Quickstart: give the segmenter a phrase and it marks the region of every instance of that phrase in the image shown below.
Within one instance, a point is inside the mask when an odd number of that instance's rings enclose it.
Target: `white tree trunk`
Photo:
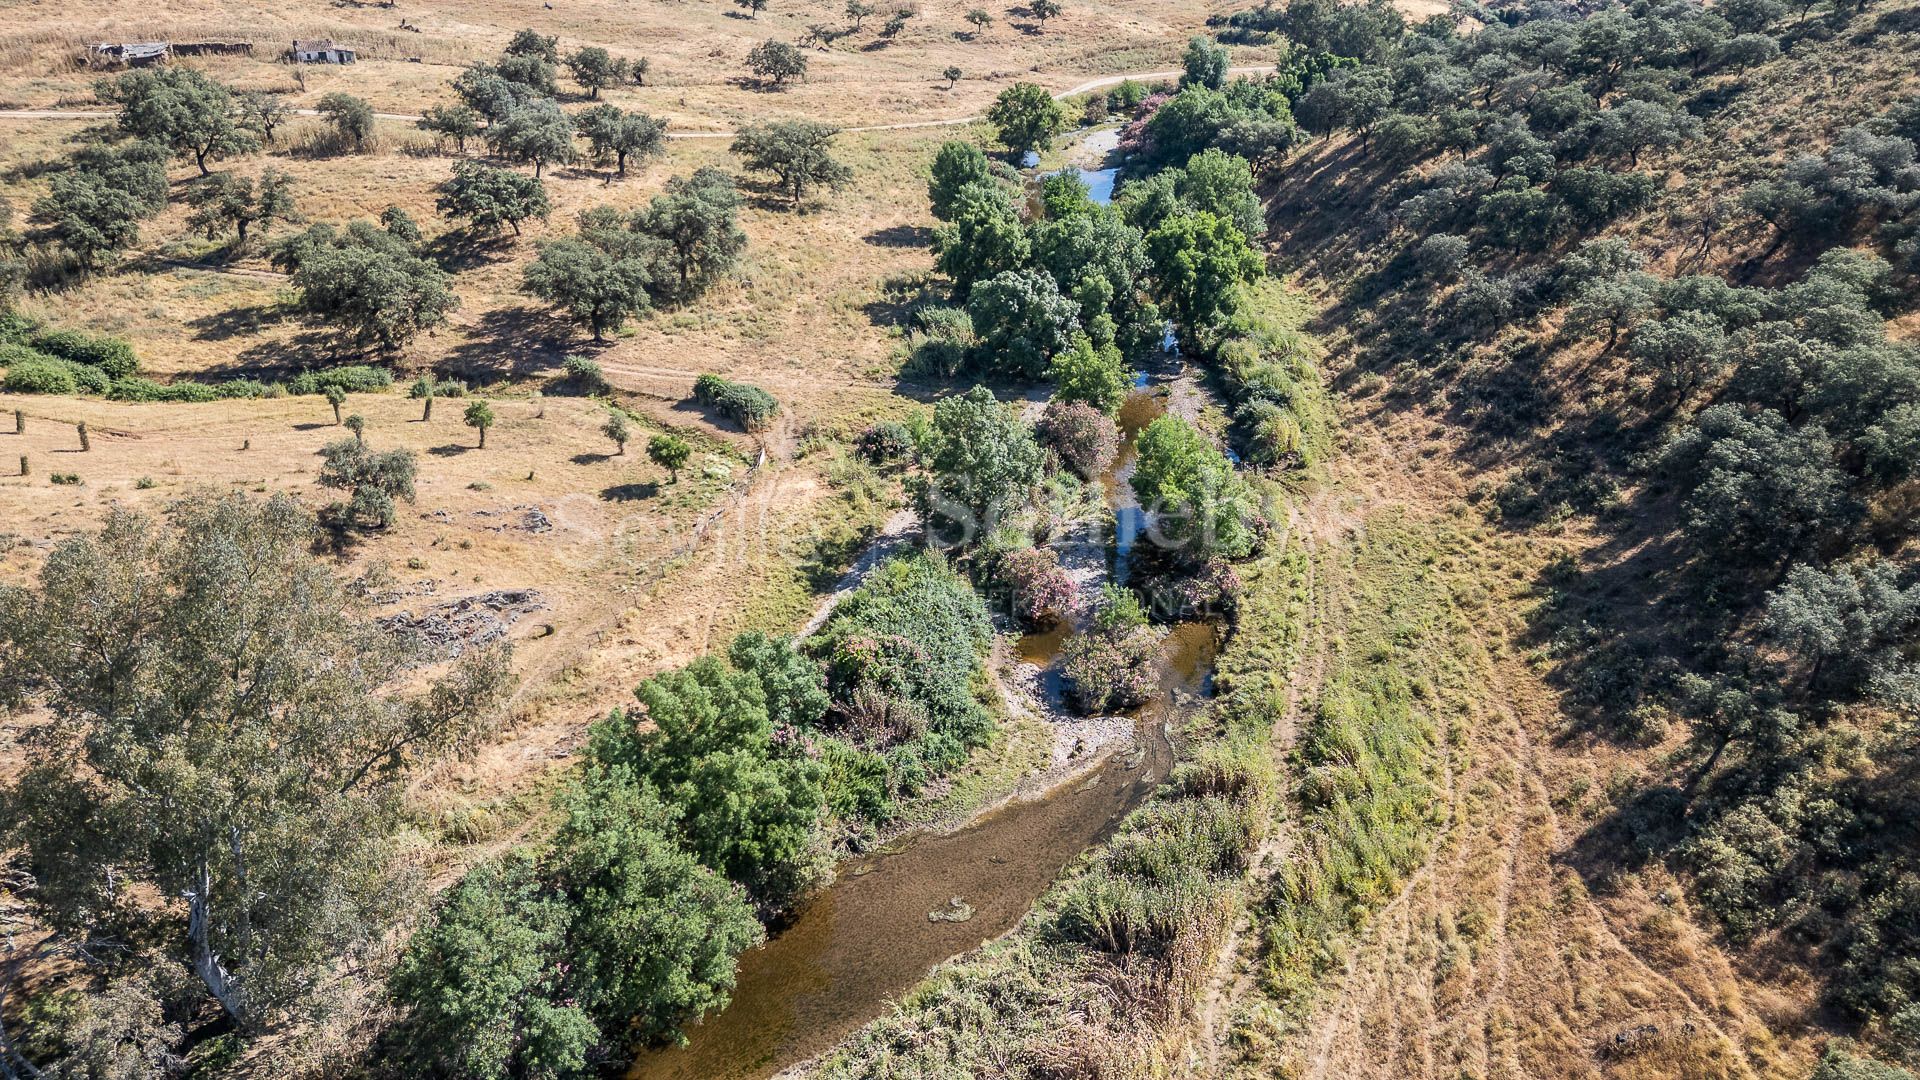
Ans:
[[[199,882],[184,894],[189,904],[190,919],[188,933],[192,949],[192,965],[195,973],[236,1023],[244,1025],[246,1018],[244,995],[213,949],[210,942],[210,909],[211,873],[207,862],[203,860],[199,868]]]

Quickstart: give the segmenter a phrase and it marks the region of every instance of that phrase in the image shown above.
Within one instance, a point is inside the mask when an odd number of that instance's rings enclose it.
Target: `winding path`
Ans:
[[[11,109],[0,111],[0,120],[112,120],[116,112],[95,110]],[[1051,94],[1056,101],[1131,80],[1146,81],[1180,77],[1180,70],[1128,73],[1100,77]],[[843,131],[857,133],[936,128],[967,125],[985,119],[980,113],[961,117],[847,127]],[[669,131],[665,137],[672,139],[710,139],[733,138],[739,133],[732,130],[710,131]],[[1229,68],[1229,73],[1236,75],[1268,74],[1276,70],[1272,64]],[[375,112],[376,119],[412,123],[422,118],[416,114]],[[320,115],[316,109],[292,109],[291,114],[303,116]]]

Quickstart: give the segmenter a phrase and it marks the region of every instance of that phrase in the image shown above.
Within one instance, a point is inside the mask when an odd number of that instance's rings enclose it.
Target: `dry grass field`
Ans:
[[[274,166],[292,174],[299,209],[309,220],[338,222],[374,216],[396,204],[420,220],[432,251],[446,254],[461,302],[448,327],[421,339],[395,361],[401,369],[431,366],[480,382],[539,375],[573,352],[594,355],[627,385],[684,396],[694,373],[713,369],[778,390],[860,382],[884,387],[889,368],[887,282],[926,271],[931,218],[925,206],[923,170],[936,142],[924,132],[890,132],[842,136],[844,158],[855,170],[854,184],[804,214],[755,195],[741,216],[749,245],[735,273],[687,309],[657,312],[604,347],[518,292],[521,273],[542,239],[573,233],[578,212],[594,206],[639,207],[657,194],[669,178],[708,165],[739,167],[723,141],[682,141],[620,182],[590,165],[554,168],[545,178],[554,210],[548,221],[528,223],[521,237],[474,238],[435,213],[436,188],[451,172],[453,157],[425,149],[426,138],[398,123],[381,124],[381,147],[369,153],[316,158],[291,148],[223,165],[246,175]],[[295,371],[342,361],[345,352],[327,331],[302,324],[285,303],[286,281],[272,271],[259,244],[238,258],[186,228],[187,207],[177,203],[142,228],[144,254],[71,289],[25,303],[28,314],[127,336],[153,374],[225,374],[261,367]],[[70,121],[10,122],[0,164],[14,179],[2,190],[21,207],[35,198],[45,181],[23,176],[20,166],[61,153],[78,131]],[[321,122],[309,118],[281,138],[293,148]],[[218,265],[226,272],[185,267],[162,260]],[[179,188],[195,174],[189,167],[173,172]]]
[[[775,0],[754,18],[728,0],[559,0],[486,0],[458,5],[241,3],[237,0],[172,0],[147,6],[92,0],[77,4],[11,0],[0,7],[10,31],[0,35],[0,106],[42,107],[91,101],[91,73],[74,63],[87,42],[106,40],[249,40],[255,44],[254,57],[208,57],[203,62],[213,74],[242,87],[289,91],[289,105],[309,105],[323,93],[342,89],[366,98],[382,111],[412,113],[451,96],[444,83],[469,62],[494,57],[515,30],[526,26],[559,38],[562,54],[584,45],[602,45],[617,56],[650,60],[649,85],[611,91],[605,99],[667,117],[681,131],[718,130],[773,116],[797,116],[850,125],[937,119],[977,112],[1008,82],[1022,78],[1062,89],[1098,75],[1175,67],[1185,41],[1212,13],[1233,10],[1233,3],[1180,4],[1161,0],[1075,0],[1041,32],[1021,4],[987,3],[995,22],[978,34],[962,17],[976,5],[969,0],[913,0],[914,18],[890,41],[877,33],[885,15],[866,18],[862,31],[811,51],[807,81],[775,94],[742,84],[747,50],[764,40],[799,41],[813,24],[847,28],[844,4],[830,0]],[[293,38],[330,37],[359,50],[362,62],[346,68],[290,67],[277,59]],[[940,74],[949,65],[965,74],[952,91]]]

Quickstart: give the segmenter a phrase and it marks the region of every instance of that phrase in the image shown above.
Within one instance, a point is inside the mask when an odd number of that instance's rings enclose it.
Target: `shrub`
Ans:
[[[1078,304],[1061,293],[1053,278],[1042,270],[1007,270],[977,283],[969,295],[967,312],[980,340],[977,352],[985,369],[1032,380],[1046,376],[1051,358],[1071,347],[1078,328]]]
[[[795,898],[814,877],[816,849],[812,842],[824,801],[824,770],[790,734],[795,727],[812,726],[825,706],[817,667],[792,653],[785,642],[745,635],[731,652],[754,669],[738,668],[715,654],[646,680],[634,691],[648,724],[641,726],[617,709],[592,728],[588,757],[611,777],[630,777],[644,790],[658,791],[671,812],[680,843],[703,863],[745,886],[757,900],[777,906]]]
[[[0,344],[19,342],[24,341],[36,328],[38,324],[20,312],[0,310]]]
[[[1082,402],[1056,400],[1049,403],[1036,427],[1036,435],[1042,445],[1051,451],[1063,467],[1084,479],[1091,480],[1100,475],[1113,460],[1119,446],[1119,431],[1113,421],[1096,409]]]
[[[150,379],[136,376],[114,380],[107,395],[115,400],[142,402],[201,402],[212,401],[222,396],[214,385],[192,382],[180,382],[169,384],[161,384]]]
[[[1095,346],[1085,334],[1076,334],[1071,348],[1054,356],[1049,374],[1056,383],[1056,399],[1083,402],[1111,415],[1121,406],[1131,388],[1132,377],[1117,347],[1111,344]]]
[[[1257,538],[1258,509],[1253,494],[1221,452],[1187,421],[1170,414],[1152,421],[1138,439],[1138,464],[1130,483],[1142,505],[1162,515],[1158,528],[1167,545],[1187,561],[1202,561],[1215,556],[1240,559],[1253,549]]]
[[[878,464],[898,461],[906,458],[913,452],[915,444],[911,433],[905,425],[896,421],[886,421],[867,426],[855,440],[856,451],[867,460]]]
[[[890,730],[913,741],[889,757],[901,790],[911,790],[918,781],[960,765],[970,747],[983,743],[993,724],[974,691],[993,634],[985,606],[969,584],[936,555],[916,554],[893,559],[872,572],[837,608],[822,630],[806,643],[808,653],[825,661],[835,712],[847,723],[860,717],[899,720]]]
[[[300,395],[318,394],[333,386],[350,393],[363,393],[384,390],[392,385],[392,375],[388,370],[368,365],[349,365],[317,371],[304,371],[289,384],[290,392]]]
[[[221,399],[256,399],[276,396],[275,389],[285,390],[277,384],[265,383],[258,380],[243,378],[225,381],[214,386],[215,396]]]
[[[58,362],[56,358],[40,352],[23,343],[0,340],[0,368],[5,368],[21,362]]]
[[[33,348],[48,355],[100,368],[112,379],[124,378],[138,372],[137,360],[131,345],[125,340],[105,335],[96,335],[70,329],[54,329],[35,334],[28,342]]]
[[[8,393],[29,394],[75,394],[79,389],[69,365],[48,357],[14,359],[8,366],[4,387]]]
[[[1414,249],[1414,260],[1424,274],[1439,280],[1453,280],[1466,264],[1470,246],[1466,237],[1445,233],[1435,233],[1425,237]]]
[[[996,561],[995,576],[1008,591],[1013,616],[1028,624],[1044,623],[1068,616],[1074,600],[1074,585],[1061,566],[1056,552],[1046,547],[1025,547],[1005,553]]]
[[[978,341],[970,316],[961,308],[936,305],[920,308],[915,317],[918,326],[909,335],[909,357],[905,373],[916,376],[943,379],[953,377],[966,367],[967,361]]]
[[[432,396],[462,398],[467,395],[467,387],[464,381],[451,378],[437,380],[430,375],[421,375],[409,387],[409,398],[417,400]]]
[[[563,374],[562,381],[568,389],[575,393],[587,396],[594,396],[607,393],[612,389],[600,364],[591,358],[582,356],[567,356],[563,362]]]
[[[1063,670],[1070,698],[1082,712],[1093,714],[1134,707],[1148,701],[1156,686],[1156,670],[1159,653],[1157,636],[1148,628],[1139,627],[1125,632],[1079,634],[1069,639],[1063,650]]]
[[[749,384],[735,383],[713,374],[703,374],[696,379],[694,386],[694,398],[701,404],[721,413],[749,432],[764,430],[778,410],[778,402],[763,389]]]
[[[693,385],[693,395],[696,401],[705,406],[714,406],[729,384],[727,380],[716,374],[707,373],[697,377]]]
[[[112,380],[102,369],[90,365],[67,361],[63,361],[81,393],[96,395],[105,395],[111,390]]]

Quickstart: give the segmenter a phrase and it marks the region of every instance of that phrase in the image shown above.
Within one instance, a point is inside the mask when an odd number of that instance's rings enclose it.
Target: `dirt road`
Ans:
[[[0,120],[112,120],[117,114],[110,111],[88,110],[18,109],[0,111]],[[1180,71],[1155,71],[1104,76],[1052,93],[1056,100],[1119,84],[1127,80],[1152,81],[1180,77]],[[962,126],[980,121],[983,116],[976,114],[961,117],[849,127],[842,130],[853,133],[892,131]],[[738,132],[731,130],[712,131],[668,131],[665,137],[673,139],[718,139],[735,137]],[[1243,75],[1266,74],[1276,70],[1271,64],[1230,68],[1230,74]],[[376,113],[376,120],[412,122],[422,119],[418,114]],[[318,116],[316,109],[292,109],[291,113],[302,116]]]

